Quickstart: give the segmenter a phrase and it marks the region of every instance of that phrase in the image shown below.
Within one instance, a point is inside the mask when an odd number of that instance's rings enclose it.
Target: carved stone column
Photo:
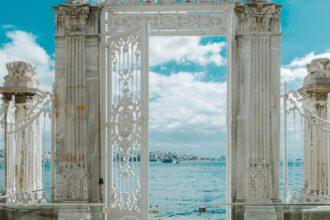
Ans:
[[[236,40],[233,45],[235,53],[233,70],[236,75],[233,79],[230,86],[236,88],[231,101],[236,108],[232,113],[231,117],[234,130],[231,131],[231,138],[233,149],[231,149],[232,161],[231,197],[233,202],[269,203],[279,200],[279,172],[280,138],[279,134],[280,126],[280,41],[281,37],[280,28],[280,14],[281,6],[275,4],[259,2],[257,3],[239,4],[235,6],[236,24]],[[233,213],[233,219],[243,219],[243,211],[236,207]],[[268,218],[268,215],[261,215],[263,219],[274,219],[274,215]],[[245,219],[259,219],[246,215]]]
[[[307,65],[308,74],[305,79],[303,87],[298,92],[303,96],[304,122],[303,120],[304,144],[304,159],[305,157],[304,166],[304,191],[307,193],[302,195],[307,200],[308,194],[319,195],[324,195],[328,194],[328,163],[327,154],[328,150],[327,147],[329,135],[330,134],[323,129],[329,129],[328,124],[321,120],[329,120],[328,110],[327,106],[328,100],[328,93],[330,93],[330,59],[316,59],[311,62],[311,64]]]
[[[8,75],[4,77],[4,86],[0,88],[0,93],[3,96],[5,121],[3,125],[4,132],[5,162],[5,171],[6,175],[5,182],[7,195],[25,192],[29,192],[42,189],[42,157],[41,134],[39,118],[35,116],[41,109],[37,105],[41,99],[42,93],[38,88],[40,83],[33,78],[36,73],[35,69],[31,64],[19,61],[7,64]],[[22,202],[19,198],[9,197],[6,202]],[[38,200],[39,197],[30,199],[30,201]]]
[[[58,165],[57,182],[56,199],[64,201],[99,201],[101,196],[100,193],[100,162],[99,129],[99,22],[100,7],[92,6],[81,0],[72,0],[55,8],[56,16],[56,47],[55,51],[56,61],[56,76],[54,90],[55,98],[56,120],[56,148]]]

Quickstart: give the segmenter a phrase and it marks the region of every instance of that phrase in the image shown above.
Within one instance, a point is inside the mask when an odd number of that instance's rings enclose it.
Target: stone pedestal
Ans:
[[[42,189],[42,156],[41,133],[39,118],[37,114],[41,111],[40,103],[42,103],[43,97],[43,93],[38,89],[39,85],[38,81],[33,78],[36,73],[35,67],[28,63],[19,61],[7,64],[8,75],[4,77],[5,82],[3,87],[0,87],[0,91],[4,104],[4,115],[5,119],[3,123],[3,136],[5,155],[5,186],[7,195],[33,191]],[[7,199],[7,203],[25,202],[16,197],[11,197]],[[36,199],[32,196],[31,201]]]
[[[329,132],[324,131],[330,126],[323,120],[329,120],[330,118],[328,112],[328,94],[330,91],[330,59],[319,59],[311,61],[311,64],[307,65],[308,74],[305,79],[303,87],[298,91],[303,97],[303,106],[304,114],[303,129],[304,137],[303,141],[304,147],[304,188],[303,199],[307,201],[311,199],[307,194],[312,194],[314,199],[318,195],[327,195],[329,191],[328,190],[329,166],[328,159],[328,144]]]
[[[65,204],[59,208],[58,216],[58,220],[71,220],[75,219],[84,220],[91,220],[92,218],[91,212],[89,207],[87,206],[74,206],[68,205],[66,206]]]
[[[278,220],[277,213],[275,207],[275,206],[268,205],[264,205],[260,204],[261,205],[246,205],[245,208],[244,216],[244,220]]]
[[[100,163],[100,152],[99,95],[99,49],[100,45],[99,32],[100,7],[92,6],[87,3],[83,0],[72,0],[55,8],[56,16],[56,43],[55,54],[56,60],[55,67],[55,83],[54,87],[56,120],[56,145],[57,153],[56,157],[58,161],[57,186],[56,200],[61,201],[81,201],[98,202],[101,198],[101,187],[99,183],[101,178]]]

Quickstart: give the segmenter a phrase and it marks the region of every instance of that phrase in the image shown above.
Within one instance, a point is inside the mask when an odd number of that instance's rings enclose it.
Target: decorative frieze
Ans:
[[[268,3],[250,3],[252,4],[237,5],[235,8],[235,12],[237,16],[238,20],[238,29],[237,27],[238,34],[247,34],[257,32],[263,32],[276,33],[280,32],[280,18],[281,6],[279,5]]]
[[[144,22],[149,22],[150,26],[150,32],[171,32],[175,31],[188,32],[196,32],[201,31],[215,33],[226,33],[227,29],[227,21],[228,17],[226,12],[218,12],[208,13],[204,12],[186,13],[177,13],[134,13],[130,14],[114,13],[109,16],[108,28],[107,29],[111,31],[123,30],[131,28],[136,26]]]

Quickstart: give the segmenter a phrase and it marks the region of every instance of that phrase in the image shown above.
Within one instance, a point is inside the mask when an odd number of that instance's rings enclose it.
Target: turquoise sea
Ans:
[[[177,164],[171,164],[156,162],[150,162],[149,177],[149,200],[150,210],[157,210],[158,214],[149,216],[151,220],[168,219],[182,220],[189,219],[189,220],[200,219],[210,220],[217,219],[225,219],[226,207],[219,205],[226,202],[226,167],[225,162],[199,161],[188,161]],[[295,164],[291,163],[289,166],[289,185],[297,188],[301,187],[303,175],[301,164]],[[44,169],[44,187],[48,189],[50,180],[50,168],[49,163],[44,163],[43,167]],[[3,186],[3,169],[1,167],[0,172],[1,176],[0,181],[1,186]],[[206,212],[199,215],[199,208],[206,208]]]
[[[225,162],[195,161],[188,161],[186,162],[181,162],[178,164],[150,163],[149,194],[149,202],[153,210],[157,204],[158,206],[159,214],[153,219],[219,219],[225,217],[225,207],[220,207],[218,203],[224,203],[226,198],[226,169]],[[199,208],[207,208],[207,212],[199,215]]]

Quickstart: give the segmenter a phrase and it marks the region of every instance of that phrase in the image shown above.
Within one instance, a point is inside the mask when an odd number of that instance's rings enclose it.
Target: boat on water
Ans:
[[[163,159],[162,162],[163,163],[172,163],[177,164],[180,162],[178,160],[171,158],[165,158],[167,159]]]

